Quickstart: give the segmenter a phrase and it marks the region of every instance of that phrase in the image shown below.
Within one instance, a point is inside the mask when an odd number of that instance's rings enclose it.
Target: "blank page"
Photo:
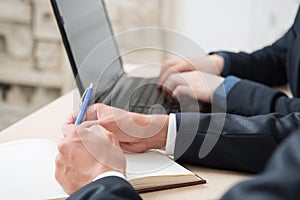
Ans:
[[[0,199],[24,199],[26,200],[45,199],[61,197],[66,197],[67,195],[55,179],[55,159],[57,152],[56,144],[48,140],[38,139],[32,139],[28,140],[23,140],[2,144],[0,144],[0,161],[1,159],[0,175],[1,179],[0,184]]]

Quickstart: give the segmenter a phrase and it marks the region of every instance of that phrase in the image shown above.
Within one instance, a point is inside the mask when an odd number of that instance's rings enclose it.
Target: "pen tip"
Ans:
[[[93,88],[93,83],[90,83],[90,86],[88,87]]]

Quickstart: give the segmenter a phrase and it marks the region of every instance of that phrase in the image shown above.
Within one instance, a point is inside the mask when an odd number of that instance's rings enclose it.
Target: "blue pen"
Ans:
[[[89,104],[89,102],[93,92],[93,84],[91,83],[90,85],[85,91],[82,98],[83,100],[82,105],[81,105],[79,113],[75,122],[75,124],[76,126],[80,124],[82,121],[85,114],[87,108]]]

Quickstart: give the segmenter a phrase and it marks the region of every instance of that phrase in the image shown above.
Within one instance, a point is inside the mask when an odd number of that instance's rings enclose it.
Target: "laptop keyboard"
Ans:
[[[161,91],[157,89],[157,78],[144,79],[136,78],[130,78],[125,80],[119,84],[120,89],[116,89],[116,91],[120,91],[114,94],[111,100],[110,105],[131,111],[132,112],[147,114],[166,114],[180,112],[180,107],[178,102],[170,97],[165,97]]]
[[[204,108],[203,104],[188,97],[181,98],[181,104],[177,101],[169,96],[163,95],[162,91],[157,89],[157,78],[144,79],[140,78],[127,78],[124,80],[119,82],[119,83],[114,90],[109,98],[103,103],[116,107],[131,111],[132,112],[147,114],[165,114],[183,112],[198,112]]]
[[[180,112],[180,107],[178,102],[170,97],[164,96],[162,92],[160,92],[162,91],[157,89],[157,84],[153,83],[148,83],[136,89],[133,93],[130,98],[129,105],[129,110],[133,112],[148,114],[164,114],[175,113]]]
[[[151,83],[137,89],[133,94],[130,99],[129,104],[129,110],[133,112],[148,114],[166,114],[180,112],[180,107],[177,101],[176,101],[169,97],[164,96],[161,91],[156,88],[158,86],[155,84]]]

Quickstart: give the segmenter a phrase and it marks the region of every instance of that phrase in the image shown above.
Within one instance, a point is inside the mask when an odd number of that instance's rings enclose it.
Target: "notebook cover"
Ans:
[[[197,174],[194,175],[198,177],[199,178],[201,179],[197,181],[195,181],[183,183],[174,184],[159,186],[152,187],[140,189],[137,190],[137,192],[142,193],[158,191],[163,190],[176,188],[180,187],[191,186],[201,184],[205,184],[206,182],[206,180],[205,180],[197,175]]]

